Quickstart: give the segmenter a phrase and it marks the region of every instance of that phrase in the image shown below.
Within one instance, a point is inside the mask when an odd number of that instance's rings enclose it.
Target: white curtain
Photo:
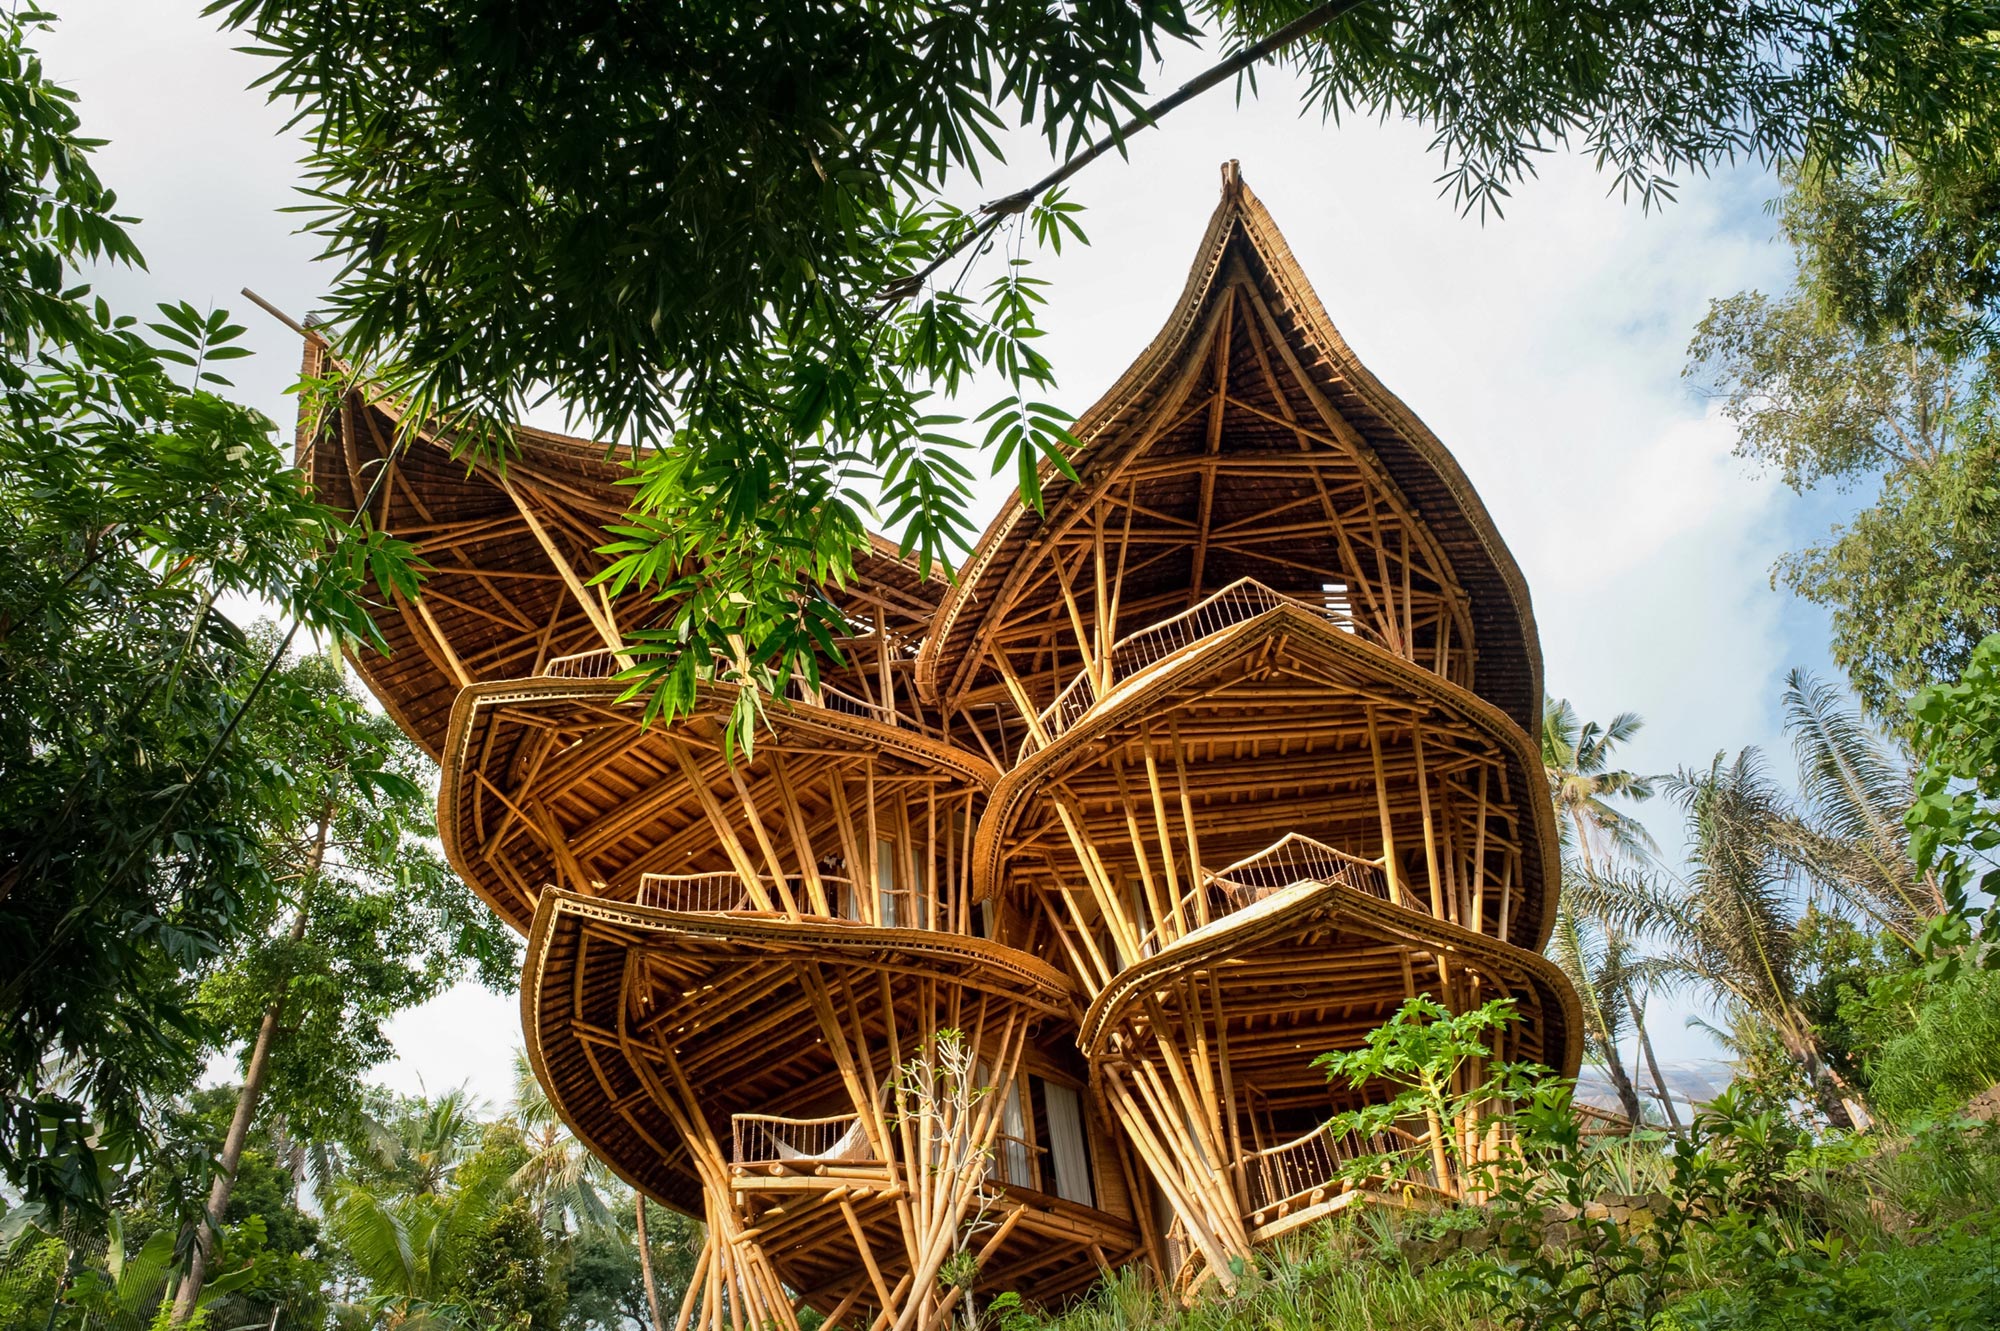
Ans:
[[[1004,1088],[1001,1132],[1005,1135],[1001,1144],[1002,1174],[1005,1181],[1016,1186],[1033,1187],[1034,1179],[1029,1158],[1024,1117],[1021,1102],[1021,1085],[1018,1079]]]
[[[898,899],[895,892],[895,865],[896,847],[894,842],[885,839],[878,841],[876,862],[877,868],[877,882],[880,923],[882,927],[898,927],[900,923],[898,908]]]
[[[1045,1080],[1043,1084],[1049,1134],[1049,1147],[1054,1176],[1056,1194],[1063,1199],[1094,1206],[1094,1196],[1090,1179],[1080,1098],[1076,1089]]]

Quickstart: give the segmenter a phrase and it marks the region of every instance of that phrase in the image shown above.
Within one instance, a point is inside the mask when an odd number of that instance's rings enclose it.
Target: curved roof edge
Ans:
[[[1495,650],[1515,650],[1526,656],[1527,684],[1518,698],[1492,698],[1526,730],[1538,725],[1542,701],[1542,670],[1539,641],[1526,580],[1472,484],[1450,451],[1408,406],[1367,369],[1333,323],[1267,209],[1243,181],[1233,161],[1224,165],[1222,196],[1204,234],[1182,292],[1159,333],[1112,387],[1077,420],[1072,431],[1086,449],[1081,470],[1086,494],[1094,495],[1116,478],[1117,467],[1093,469],[1090,451],[1102,444],[1182,358],[1199,332],[1210,294],[1238,232],[1320,356],[1300,358],[1309,366],[1331,365],[1353,395],[1409,448],[1411,458],[1397,459],[1377,453],[1375,459],[1407,494],[1426,481],[1437,488],[1466,528],[1451,555],[1462,583],[1486,582],[1487,598],[1503,596],[1518,626],[1517,644],[1491,644]],[[1037,514],[1015,493],[985,530],[944,599],[919,659],[916,677],[920,694],[934,704],[963,684],[973,663],[953,642],[962,620],[977,626],[995,607],[979,600],[1033,544],[1032,535],[1076,485],[1046,464],[1043,471],[1044,508]],[[1433,535],[1441,535],[1438,507],[1413,494]],[[1468,552],[1485,568],[1466,567]]]
[[[1375,646],[1340,631],[1317,616],[1291,605],[1282,605],[1219,632],[1131,680],[1136,687],[1111,697],[1050,743],[1002,774],[991,789],[972,849],[972,891],[976,900],[992,892],[1001,862],[1001,843],[1027,800],[1063,761],[1098,740],[1105,732],[1148,712],[1187,675],[1243,655],[1277,634],[1309,639],[1335,658],[1345,657],[1409,688],[1415,696],[1458,710],[1482,729],[1521,766],[1523,779],[1540,776],[1540,752],[1508,714],[1483,698]],[[1527,941],[1507,945],[1543,949],[1552,933],[1561,881],[1557,830],[1552,804],[1531,795],[1524,803],[1534,830],[1542,880],[1536,919]]]
[[[1246,946],[1284,936],[1318,915],[1345,915],[1414,947],[1473,959],[1484,968],[1514,971],[1538,983],[1553,995],[1564,1019],[1562,1076],[1575,1076],[1582,1052],[1582,1003],[1558,966],[1540,953],[1511,945],[1452,923],[1399,907],[1340,883],[1293,886],[1185,936],[1154,955],[1125,969],[1093,1000],[1078,1028],[1078,1045],[1087,1058],[1098,1058],[1109,1029],[1132,999],[1160,989],[1173,974],[1243,955]]]

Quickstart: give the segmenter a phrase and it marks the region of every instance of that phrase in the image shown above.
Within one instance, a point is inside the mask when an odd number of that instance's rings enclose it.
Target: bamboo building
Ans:
[[[1381,1145],[1336,1138],[1324,1125],[1355,1098],[1310,1065],[1321,1051],[1354,1047],[1413,993],[1462,1009],[1509,995],[1522,1013],[1495,1054],[1576,1072],[1581,1036],[1576,996],[1544,957],[1559,882],[1556,835],[1532,732],[1542,700],[1537,634],[1522,576],[1452,455],[1352,354],[1233,162],[1180,299],[1156,340],[1076,426],[1078,480],[1047,473],[1043,509],[1008,502],[954,581],[924,576],[878,538],[832,597],[851,630],[819,682],[769,700],[753,754],[726,761],[722,737],[737,685],[704,684],[693,714],[648,727],[618,680],[624,636],[658,607],[610,602],[596,585],[602,525],[623,515],[622,461],[599,444],[523,429],[506,474],[467,465],[421,429],[400,449],[394,408],[355,394],[301,428],[300,457],[322,497],[415,544],[432,567],[421,598],[379,612],[392,653],[353,662],[394,719],[442,765],[439,832],[456,871],[527,940],[520,1013],[533,1068],[575,1134],[636,1189],[706,1223],[706,1245],[675,1328],[793,1327],[808,1306],[845,1328],[932,1328],[952,1317],[962,1283],[1055,1306],[1133,1262],[1185,1295],[1212,1281],[1232,1288],[1272,1239],[1380,1193],[1344,1166]],[[1416,1123],[1403,1140],[1435,1161],[1418,1189],[1459,1186]],[[1465,1159],[1491,1147],[1471,1115],[1446,1127]],[[325,368],[325,346],[308,338],[307,372]]]

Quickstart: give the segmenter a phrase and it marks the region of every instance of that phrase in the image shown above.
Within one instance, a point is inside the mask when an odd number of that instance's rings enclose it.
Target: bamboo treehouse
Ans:
[[[953,583],[924,577],[878,540],[832,597],[850,629],[820,686],[772,700],[752,757],[726,760],[721,733],[739,685],[705,684],[692,714],[651,727],[622,695],[623,637],[659,607],[617,604],[596,587],[602,524],[623,514],[622,462],[599,445],[524,429],[506,475],[466,465],[422,429],[402,448],[393,407],[355,394],[301,430],[300,453],[322,495],[418,546],[433,568],[420,597],[380,612],[393,655],[354,661],[392,716],[442,764],[440,834],[458,872],[529,941],[520,999],[527,1050],[552,1102],[581,1139],[639,1190],[706,1222],[707,1243],[675,1328],[794,1327],[803,1308],[873,1331],[941,1326],[968,1288],[1058,1304],[1118,1265],[1139,1262],[1181,1291],[1237,1283],[1263,1243],[1378,1192],[1343,1166],[1383,1145],[1336,1138],[1323,1125],[1356,1099],[1310,1066],[1319,1052],[1352,1047],[1414,993],[1460,1009],[1509,995],[1523,1014],[1497,1054],[1576,1070],[1577,999],[1543,957],[1558,886],[1555,833],[1530,730],[1541,706],[1539,648],[1523,579],[1451,454],[1353,357],[1233,163],[1184,291],[1161,334],[1078,426],[1078,480],[1047,474],[1043,510],[1009,502]],[[1451,1159],[1476,1157],[1489,1136],[1472,1114],[1427,1139],[1421,1123],[1400,1140],[1435,1161],[1420,1187],[1454,1192]]]

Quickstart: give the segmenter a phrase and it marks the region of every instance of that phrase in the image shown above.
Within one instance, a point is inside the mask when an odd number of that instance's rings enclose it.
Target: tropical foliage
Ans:
[[[808,672],[831,611],[801,586],[846,572],[876,494],[881,521],[926,561],[949,558],[969,537],[967,446],[980,435],[1033,501],[1039,466],[1067,467],[1065,416],[1045,401],[1054,370],[1040,353],[1030,252],[1082,238],[1062,183],[1185,100],[1147,105],[1148,79],[1164,50],[1202,41],[1227,53],[1186,95],[1275,58],[1297,69],[1308,111],[1410,117],[1431,127],[1452,201],[1480,214],[1497,209],[1553,144],[1586,152],[1624,193],[1650,205],[1672,197],[1675,177],[1738,159],[1872,170],[1889,153],[1937,170],[1996,147],[1990,14],[1980,5],[1694,3],[1440,2],[1095,0],[1059,5],[1013,0],[976,6],[588,4],[213,0],[209,8],[268,61],[263,87],[297,113],[310,141],[308,226],[341,269],[327,326],[348,361],[409,404],[409,418],[450,421],[468,449],[503,459],[508,426],[529,402],[557,402],[583,431],[639,446],[633,515],[613,529],[611,590],[665,601],[665,622],[635,642],[657,707],[684,706],[697,676]],[[1016,124],[1062,164],[1035,183],[974,208],[968,194],[1007,166],[1001,133]],[[998,400],[969,422],[946,402],[977,373],[1000,380]]]
[[[1776,1110],[1734,1093],[1716,1100],[1678,1137],[1603,1138],[1586,1134],[1562,1085],[1551,1082],[1509,1114],[1509,1134],[1519,1147],[1492,1174],[1486,1203],[1454,1209],[1384,1208],[1348,1213],[1290,1240],[1264,1275],[1235,1298],[1199,1297],[1190,1309],[1132,1276],[1109,1280],[1083,1305],[1057,1318],[1039,1317],[1015,1300],[995,1301],[998,1331],[1315,1331],[1328,1327],[1366,1327],[1381,1331],[1828,1331],[1988,1328],[2000,1284],[2000,1151],[1993,1125],[1939,1124],[1869,1142],[1816,1143]]]
[[[71,95],[46,79],[29,38],[46,17],[28,9],[0,16],[0,551],[0,858],[0,1177],[49,1205],[101,1208],[121,1169],[145,1150],[160,1100],[189,1086],[213,1037],[199,1008],[199,981],[287,892],[263,833],[293,819],[295,790],[282,761],[243,727],[246,714],[306,707],[273,727],[317,725],[313,699],[272,689],[279,644],[264,652],[224,609],[245,600],[282,609],[292,627],[360,642],[374,635],[362,598],[372,575],[415,589],[394,543],[349,527],[311,499],[277,448],[271,421],[228,400],[222,366],[244,354],[227,313],[167,304],[146,318],[114,310],[80,278],[85,266],[140,263],[114,194],[95,174]]]
[[[1836,173],[1800,179],[1784,198],[1780,217],[1799,260],[1793,288],[1775,297],[1751,290],[1714,302],[1690,345],[1688,373],[1718,398],[1724,416],[1738,428],[1738,453],[1775,473],[1792,489],[1875,487],[1872,499],[1820,544],[1789,554],[1774,569],[1774,580],[1830,612],[1833,655],[1872,714],[1902,725],[1904,704],[1925,685],[1949,684],[1967,667],[1974,644],[2000,628],[2000,509],[1994,501],[2000,470],[2000,409],[1993,375],[2000,343],[1993,303],[2000,292],[1991,251],[1958,250],[1968,233],[1989,234],[1993,223],[1927,192],[1911,169],[1878,175]],[[2000,187],[1990,154],[1975,192],[1990,199]]]
[[[435,1331],[584,1331],[656,1326],[652,1308],[664,1304],[669,1319],[691,1277],[701,1232],[693,1222],[649,1206],[644,1222],[630,1191],[598,1174],[587,1223],[557,1204],[548,1161],[590,1159],[565,1131],[545,1127],[545,1099],[518,1100],[506,1114],[488,1118],[462,1091],[408,1100],[371,1089],[339,1138],[307,1141],[268,1126],[254,1131],[241,1155],[208,1280],[182,1317],[208,1327],[389,1328]],[[235,1087],[201,1093],[164,1126],[167,1148],[115,1198],[108,1230],[81,1234],[0,1215],[7,1236],[0,1257],[0,1325],[136,1331],[163,1321],[184,1267],[181,1254],[239,1097]]]

